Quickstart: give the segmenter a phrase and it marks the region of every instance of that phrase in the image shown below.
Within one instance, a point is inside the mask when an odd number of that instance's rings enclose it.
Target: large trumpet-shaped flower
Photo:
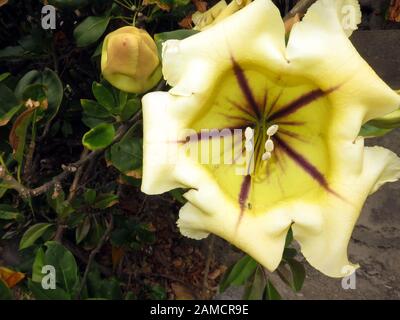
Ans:
[[[294,25],[286,45],[284,24],[277,9],[270,0],[256,0],[243,9],[207,30],[180,41],[172,40],[166,42],[163,49],[163,74],[171,88],[168,92],[155,92],[147,94],[143,99],[144,133],[144,157],[142,191],[149,194],[159,194],[178,187],[191,189],[184,195],[188,201],[181,209],[178,224],[182,234],[199,240],[211,233],[217,234],[248,253],[270,270],[274,270],[281,260],[286,234],[291,227],[304,255],[311,265],[331,277],[342,277],[358,267],[348,261],[347,248],[353,229],[367,196],[378,189],[383,183],[400,178],[400,160],[393,152],[380,147],[364,147],[364,139],[358,136],[362,124],[374,118],[388,114],[400,106],[400,97],[383,82],[359,55],[346,36],[350,33],[348,19],[359,20],[360,14],[357,0],[318,0],[308,11],[302,21]],[[204,161],[202,155],[209,153],[233,156],[233,161]],[[243,154],[231,150],[239,144],[245,150],[253,146],[249,162],[236,160]],[[211,135],[211,143],[221,142],[216,149],[201,133],[206,129],[213,129],[220,134]],[[194,158],[188,150],[194,148],[198,153]],[[232,143],[225,139],[228,133],[232,132]]]

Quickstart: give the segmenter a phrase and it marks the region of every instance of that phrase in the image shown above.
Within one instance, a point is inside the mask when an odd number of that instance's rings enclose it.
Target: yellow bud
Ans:
[[[124,91],[134,93],[143,93],[154,87],[161,78],[161,68],[156,46],[154,41],[146,31],[135,27],[127,26],[110,33],[105,37],[102,49],[101,68],[104,78],[117,88]]]

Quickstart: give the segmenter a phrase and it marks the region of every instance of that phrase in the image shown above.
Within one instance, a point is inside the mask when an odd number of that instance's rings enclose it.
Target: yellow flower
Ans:
[[[154,87],[161,78],[161,69],[156,46],[154,41],[146,31],[133,27],[124,27],[110,33],[106,36],[102,48],[101,67],[104,78],[117,88],[124,91],[134,93],[143,93]]]
[[[239,10],[249,4],[253,0],[232,0],[228,5],[225,0],[221,0],[208,10],[206,12],[202,12],[196,11],[192,16],[192,20],[195,25],[194,30],[204,30],[213,25],[221,21]]]
[[[395,181],[400,177],[400,160],[392,151],[379,147],[365,147],[363,138],[358,136],[361,126],[369,120],[383,116],[400,107],[400,97],[384,83],[359,55],[347,37],[356,27],[360,13],[358,2],[346,0],[320,0],[310,7],[303,20],[294,25],[286,45],[284,24],[278,10],[270,0],[257,0],[210,28],[181,41],[171,40],[166,42],[163,49],[163,75],[172,88],[167,92],[152,92],[143,97],[144,135],[144,157],[142,189],[147,194],[159,194],[175,188],[189,188],[185,196],[188,201],[181,209],[178,224],[182,234],[195,239],[205,238],[209,233],[217,234],[243,250],[272,271],[280,264],[287,230],[292,226],[294,237],[299,243],[303,254],[310,264],[325,274],[334,277],[341,277],[354,271],[357,266],[348,262],[347,251],[349,239],[366,198],[386,182]],[[204,129],[216,129],[218,133],[205,140]],[[239,154],[234,151],[238,143],[241,147]],[[233,154],[235,159],[228,163]]]

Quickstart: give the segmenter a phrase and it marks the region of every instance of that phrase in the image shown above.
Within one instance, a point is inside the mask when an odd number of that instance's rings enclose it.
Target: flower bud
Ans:
[[[146,31],[135,27],[127,26],[110,33],[105,37],[102,49],[101,68],[104,78],[117,88],[123,91],[134,93],[143,93],[154,87],[161,78],[161,68],[156,46],[154,41]]]

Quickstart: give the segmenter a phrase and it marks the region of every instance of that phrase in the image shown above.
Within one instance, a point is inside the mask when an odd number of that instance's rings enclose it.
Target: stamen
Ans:
[[[245,134],[246,140],[248,140],[252,139],[254,134],[254,130],[250,127],[247,127],[245,130]]]
[[[248,127],[245,130],[245,146],[246,150],[251,151],[253,148],[253,144],[254,130],[252,128]]]
[[[272,152],[274,149],[274,145],[273,141],[269,138],[265,143],[265,150],[268,152]]]
[[[267,152],[269,151],[265,152],[262,156],[262,160],[265,161],[269,160],[272,156],[271,152]]]
[[[267,135],[270,137],[274,135],[278,132],[279,126],[276,124],[275,124],[271,126],[267,129]]]

